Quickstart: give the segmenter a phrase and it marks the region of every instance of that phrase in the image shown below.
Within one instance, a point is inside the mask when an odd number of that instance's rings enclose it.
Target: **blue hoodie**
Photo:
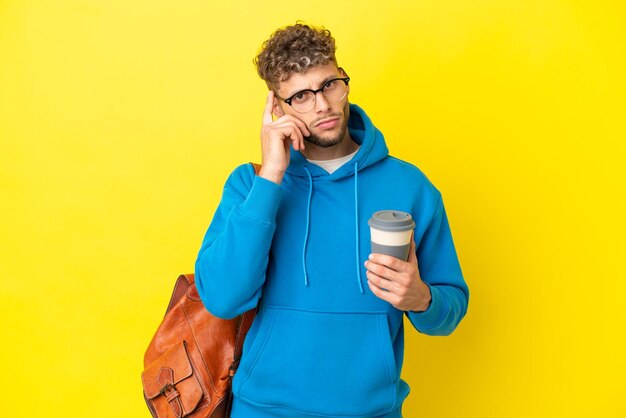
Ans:
[[[251,164],[241,165],[232,172],[225,185],[221,202],[205,235],[195,265],[196,284],[202,301],[211,313],[221,318],[232,318],[258,305],[258,313],[244,342],[242,359],[233,381],[234,401],[231,418],[300,417],[401,417],[401,406],[409,391],[409,385],[400,378],[404,347],[403,314],[420,333],[431,335],[448,335],[455,329],[467,310],[469,294],[456,254],[441,194],[418,168],[389,155],[383,136],[360,107],[351,103],[348,130],[361,147],[351,160],[331,174],[306,160],[302,154],[291,149],[290,163],[280,186],[256,175]],[[367,221],[374,212],[385,208],[409,212],[416,223],[414,234],[420,276],[430,288],[432,300],[425,312],[401,311],[374,295],[368,287],[364,262],[370,253],[370,233]]]

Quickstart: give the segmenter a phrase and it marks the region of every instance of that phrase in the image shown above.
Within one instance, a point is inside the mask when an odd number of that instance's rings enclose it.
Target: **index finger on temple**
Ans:
[[[267,125],[273,121],[272,116],[272,112],[274,101],[274,93],[271,89],[268,93],[266,104],[263,115],[263,125]]]

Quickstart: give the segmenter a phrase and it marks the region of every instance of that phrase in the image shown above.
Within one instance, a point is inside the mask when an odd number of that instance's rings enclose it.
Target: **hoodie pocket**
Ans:
[[[267,307],[267,319],[262,324],[249,352],[243,356],[234,388],[236,394],[258,404],[285,407],[299,412],[326,415],[362,416],[374,413],[384,413],[394,409],[397,381],[395,362],[386,313],[322,313]]]

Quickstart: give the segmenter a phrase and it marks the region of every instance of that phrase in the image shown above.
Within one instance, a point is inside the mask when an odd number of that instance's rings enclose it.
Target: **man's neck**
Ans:
[[[343,157],[353,153],[360,147],[348,134],[345,139],[336,145],[331,147],[322,147],[306,142],[305,145],[305,149],[301,151],[306,159],[321,161],[330,160]]]

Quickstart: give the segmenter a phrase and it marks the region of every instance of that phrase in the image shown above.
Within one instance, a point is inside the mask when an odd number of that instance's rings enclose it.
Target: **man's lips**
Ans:
[[[340,118],[338,117],[330,117],[332,118],[327,118],[322,120],[318,122],[313,126],[317,127],[324,128],[324,129],[333,128],[337,123]]]

